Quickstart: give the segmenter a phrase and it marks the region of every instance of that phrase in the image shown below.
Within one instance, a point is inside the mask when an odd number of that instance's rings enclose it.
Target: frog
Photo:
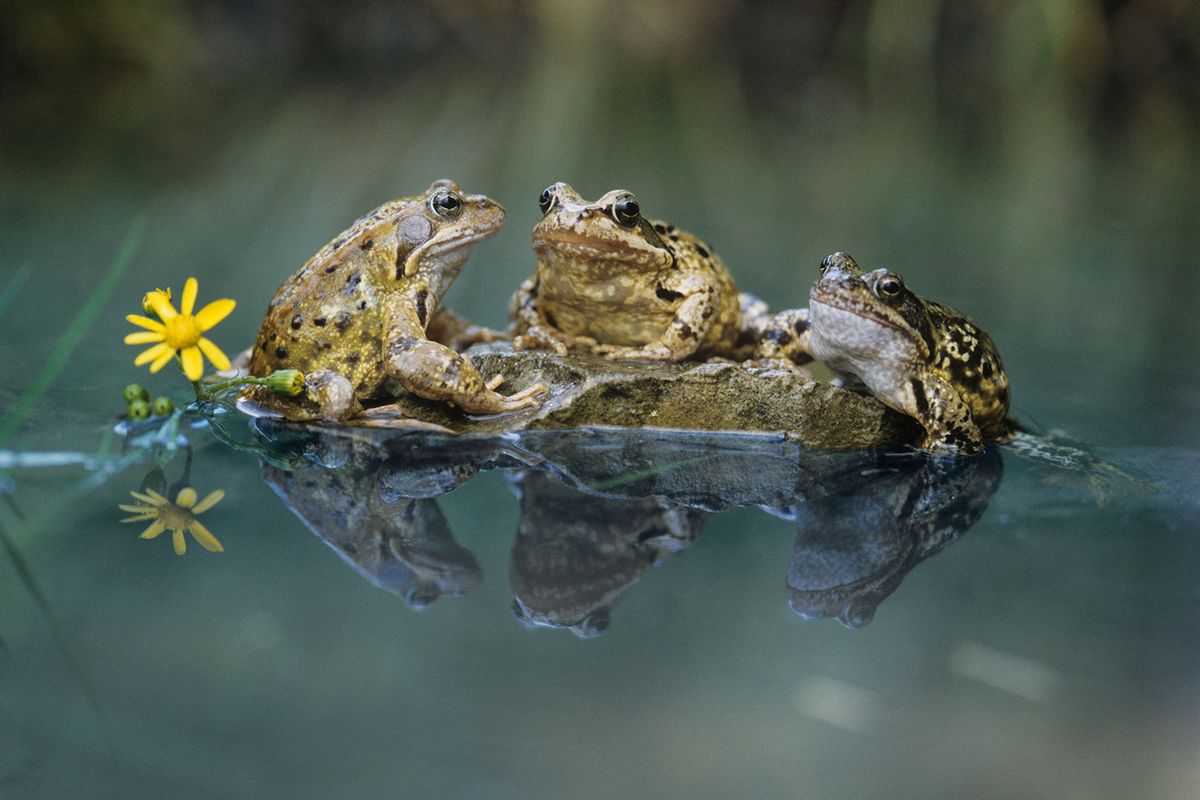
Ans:
[[[896,271],[883,268],[864,273],[850,255],[838,251],[821,261],[819,278],[811,287],[808,308],[781,311],[765,325],[754,358],[763,366],[801,365],[815,359],[839,374],[858,381],[883,404],[915,419],[924,428],[923,449],[936,453],[971,455],[979,453],[988,442],[1009,442],[1019,431],[1009,416],[1011,399],[1009,383],[994,341],[980,326],[958,311],[915,294]]]
[[[540,405],[548,389],[539,383],[507,396],[496,391],[503,382],[502,375],[487,379],[455,349],[491,336],[440,305],[444,294],[458,275],[475,244],[499,231],[507,216],[502,206],[484,195],[464,193],[454,181],[438,179],[421,195],[391,200],[363,216],[329,242],[284,282],[271,300],[249,360],[249,373],[261,377],[282,369],[297,369],[306,375],[305,394],[299,398],[280,398],[260,388],[251,390],[253,399],[290,419],[344,421],[362,414],[365,402],[390,399],[389,383],[393,381],[419,397],[446,402],[470,414],[506,413]]]
[[[767,316],[765,304],[751,295],[740,295],[727,267],[716,253],[699,238],[668,223],[645,217],[634,193],[618,188],[589,203],[568,184],[560,181],[546,188],[538,199],[543,218],[533,227],[532,244],[537,260],[536,274],[523,283],[511,302],[513,347],[518,350],[547,349],[564,356],[571,347],[583,347],[610,360],[669,362],[715,357],[739,358],[750,355]]]

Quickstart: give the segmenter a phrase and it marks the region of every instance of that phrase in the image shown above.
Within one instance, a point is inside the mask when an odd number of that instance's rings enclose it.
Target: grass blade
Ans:
[[[56,347],[28,388],[24,392],[8,415],[0,423],[0,447],[4,444],[38,402],[59,374],[105,304],[112,291],[132,262],[141,244],[145,226],[145,219],[139,215],[132,223],[114,259],[100,282],[62,336]]]

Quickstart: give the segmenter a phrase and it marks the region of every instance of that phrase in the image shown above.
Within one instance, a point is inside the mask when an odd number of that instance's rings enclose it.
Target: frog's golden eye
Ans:
[[[462,211],[463,204],[458,194],[446,189],[441,189],[434,193],[430,199],[429,204],[433,213],[440,217],[447,218],[457,217]]]
[[[880,278],[875,284],[874,288],[876,293],[881,299],[890,300],[897,298],[902,292],[904,287],[903,282],[900,276],[893,273],[889,273]]]
[[[636,198],[629,193],[618,198],[610,209],[614,219],[622,226],[631,228],[636,226],[640,218],[640,207]]]
[[[539,205],[540,209],[544,215],[550,211],[554,204],[555,200],[554,187],[550,186],[543,190],[539,198]]]

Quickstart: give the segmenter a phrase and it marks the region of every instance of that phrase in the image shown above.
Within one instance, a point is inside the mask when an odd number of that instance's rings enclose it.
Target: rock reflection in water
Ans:
[[[572,490],[543,472],[521,471],[513,475],[513,487],[521,502],[521,520],[512,550],[509,574],[514,594],[513,613],[525,626],[568,629],[582,638],[596,635],[608,627],[612,605],[652,567],[696,541],[708,515],[703,511],[681,506],[659,496],[617,501]]]
[[[879,453],[846,463],[839,477],[825,475],[826,493],[795,506],[797,535],[787,576],[790,608],[806,620],[833,617],[847,627],[856,628],[872,620],[877,606],[893,592],[911,569],[959,537],[979,519],[1002,481],[1001,455],[993,448],[971,458],[931,458],[922,454]]]

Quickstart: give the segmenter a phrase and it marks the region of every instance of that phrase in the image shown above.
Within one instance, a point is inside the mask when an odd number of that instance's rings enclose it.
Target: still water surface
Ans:
[[[143,291],[198,275],[202,300],[235,296],[240,307],[215,337],[231,353],[250,341],[273,287],[347,222],[390,196],[413,193],[444,174],[509,206],[507,229],[477,250],[449,302],[482,323],[503,324],[505,297],[532,268],[527,239],[542,186],[563,178],[591,197],[620,184],[636,191],[647,211],[699,232],[722,253],[741,285],[780,306],[801,303],[822,255],[845,248],[867,266],[895,266],[917,290],[968,311],[996,338],[1010,372],[1019,416],[1093,444],[1100,455],[1157,488],[1121,484],[1109,493],[1001,450],[955,465],[897,453],[818,454],[774,441],[650,434],[538,435],[496,443],[395,439],[382,446],[296,435],[221,416],[219,429],[186,425],[192,486],[227,493],[202,519],[226,550],[174,556],[168,536],[142,542],[116,506],[142,485],[168,487],[186,475],[183,449],[156,475],[145,460],[81,487],[91,473],[73,467],[13,469],[1,478],[14,548],[0,562],[0,797],[198,797],[898,797],[1191,798],[1200,794],[1200,397],[1195,148],[1105,148],[1029,101],[993,140],[953,149],[926,119],[893,109],[832,109],[818,119],[784,122],[694,109],[709,76],[696,74],[608,105],[581,106],[552,78],[512,87],[474,83],[451,95],[415,80],[361,97],[313,89],[212,98],[187,138],[112,130],[5,161],[0,200],[5,279],[31,264],[35,277],[0,321],[1,402],[7,411],[99,277],[134,215],[146,216],[146,245],[83,345],[12,444],[28,453],[97,451],[132,379],[185,401],[178,383],[137,373],[120,339]]]

